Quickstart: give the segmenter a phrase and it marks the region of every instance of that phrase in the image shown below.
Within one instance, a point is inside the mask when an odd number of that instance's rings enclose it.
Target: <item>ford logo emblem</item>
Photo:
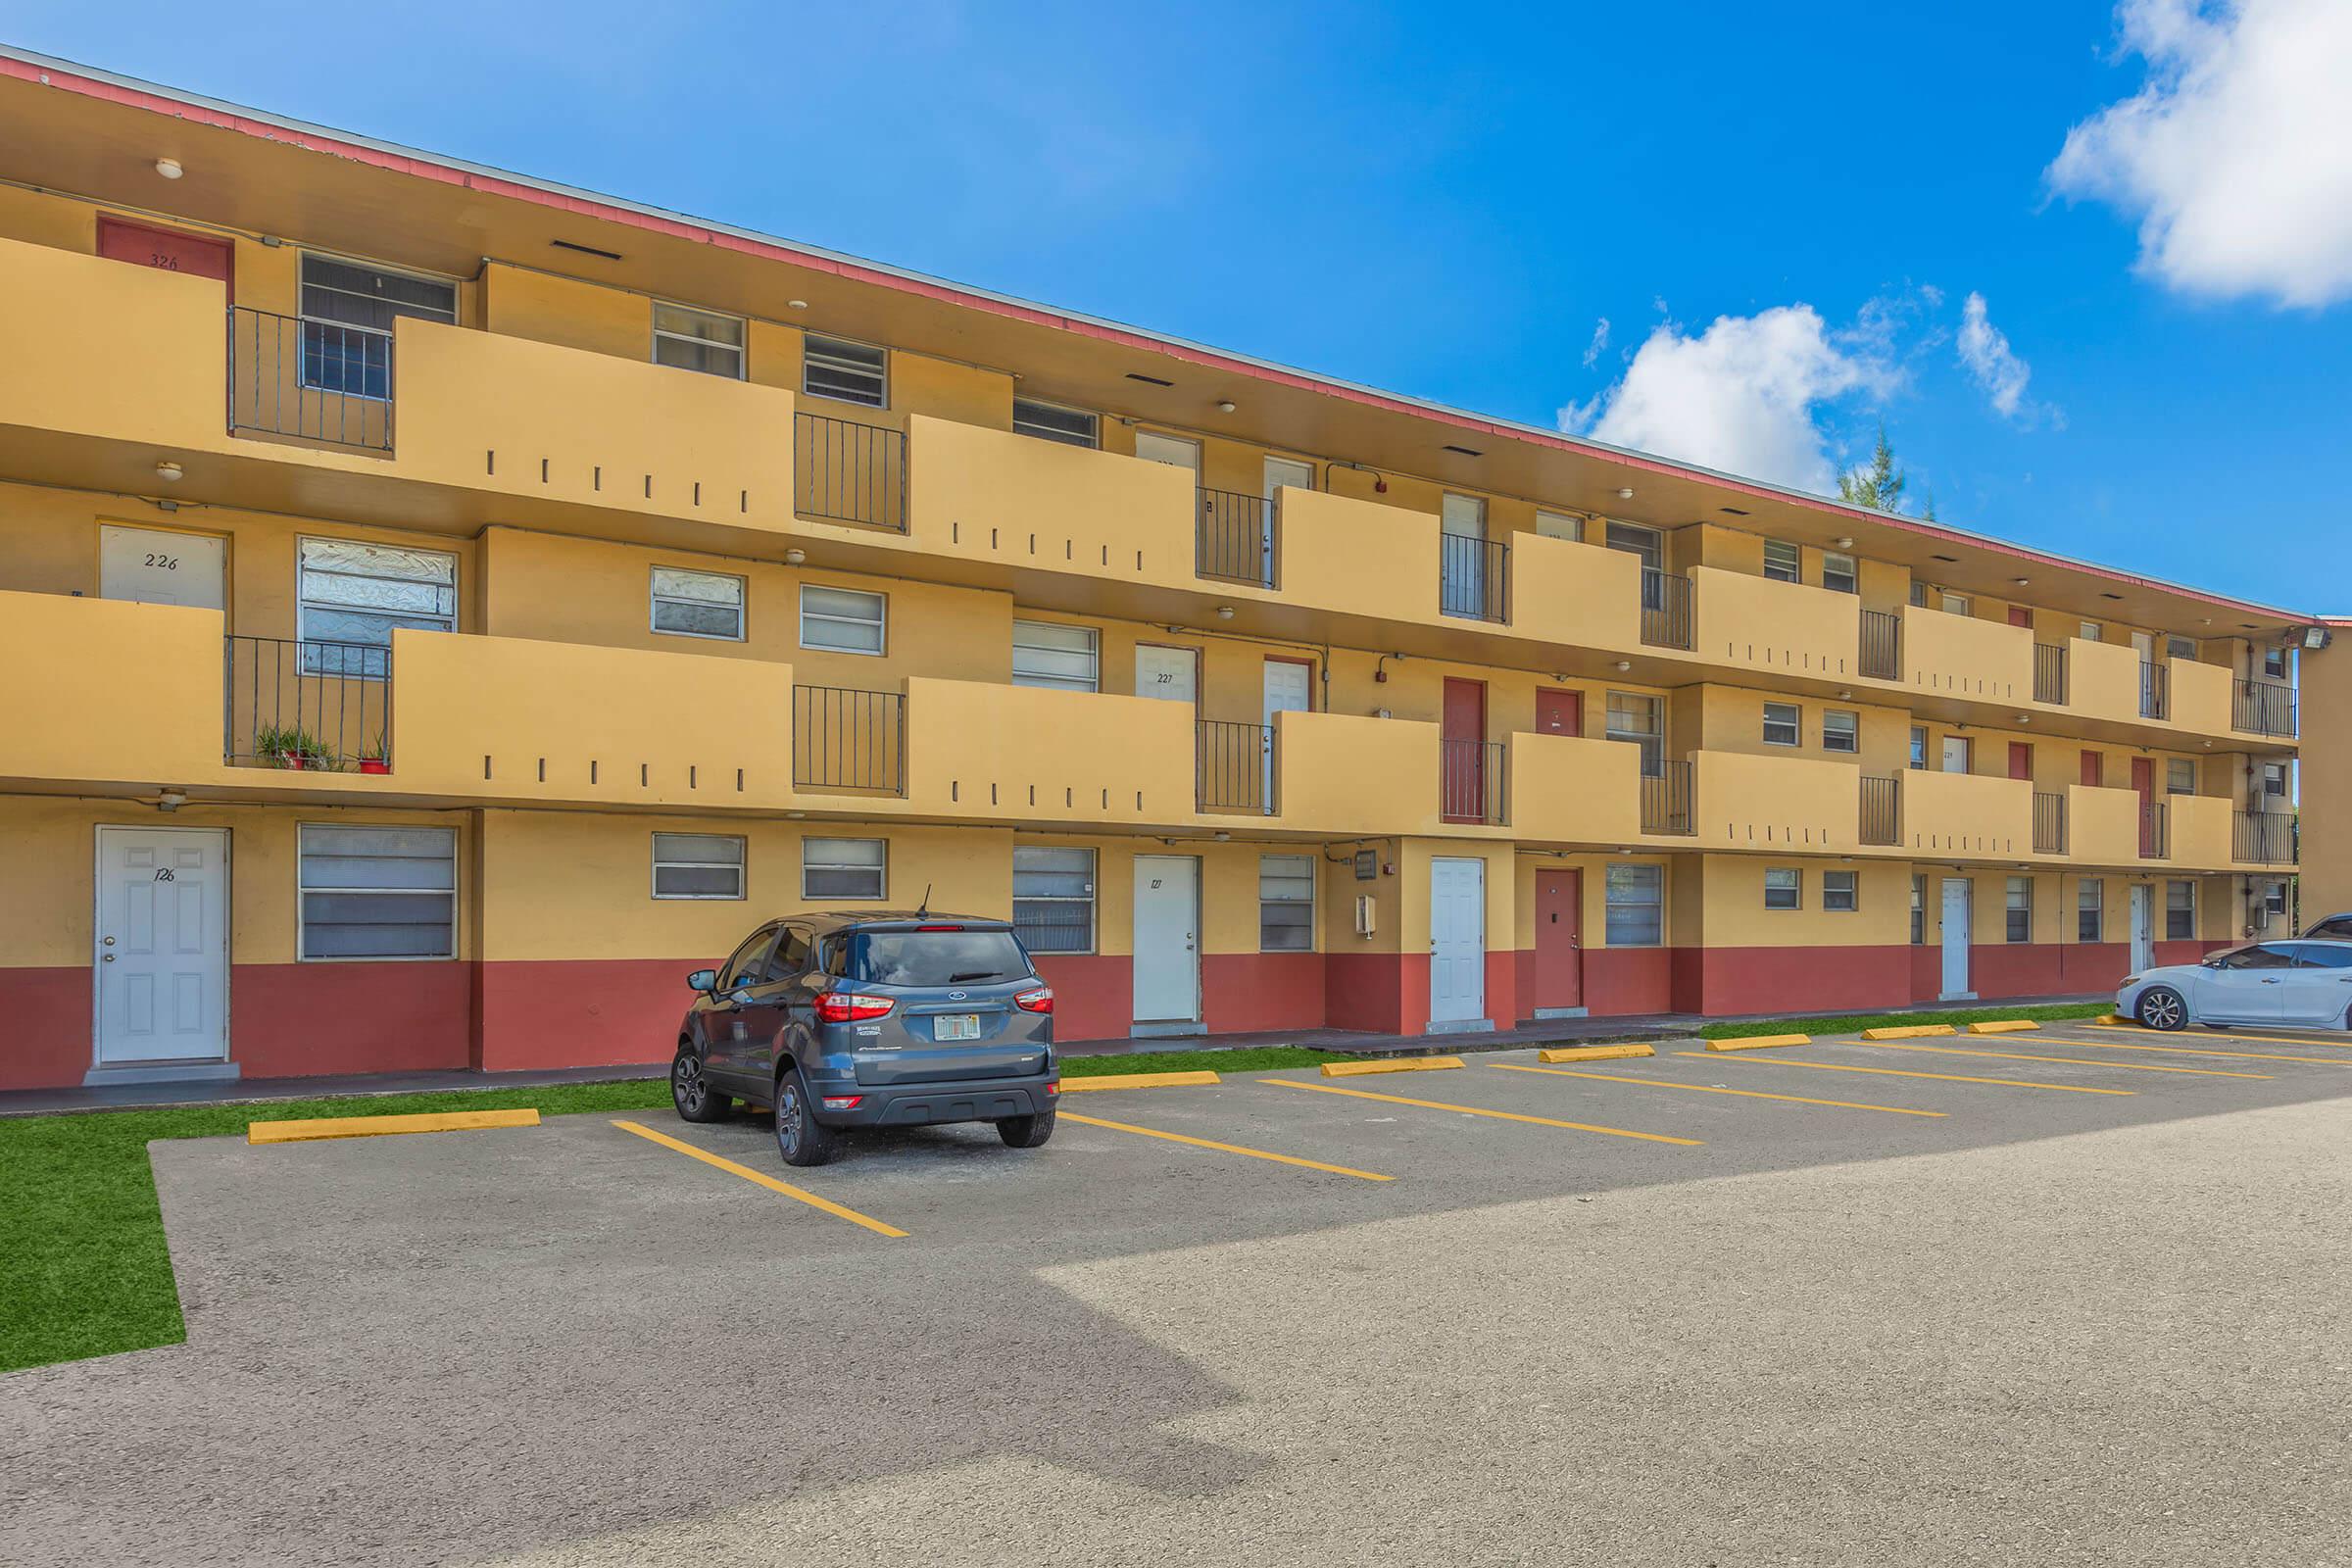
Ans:
[[[967,993],[959,990],[948,992],[948,1000],[955,1001],[959,1001],[966,1000]]]

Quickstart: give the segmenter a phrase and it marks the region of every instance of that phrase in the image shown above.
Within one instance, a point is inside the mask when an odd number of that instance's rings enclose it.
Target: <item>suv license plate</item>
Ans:
[[[934,1038],[939,1041],[961,1041],[979,1039],[980,1022],[978,1014],[957,1014],[954,1015],[934,1015]]]

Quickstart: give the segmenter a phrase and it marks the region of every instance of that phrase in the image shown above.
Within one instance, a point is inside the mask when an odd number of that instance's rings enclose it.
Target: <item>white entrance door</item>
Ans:
[[[1972,746],[1969,736],[1945,735],[1941,742],[1941,770],[1948,773],[1966,774],[1972,771]]]
[[[1277,491],[1284,486],[1312,491],[1315,483],[1315,470],[1310,463],[1281,458],[1269,457],[1264,460],[1263,496],[1267,504],[1268,525],[1259,531],[1262,557],[1260,582],[1270,585],[1275,582],[1274,565],[1275,532],[1270,520],[1276,515]]]
[[[1136,651],[1136,694],[1141,697],[1183,702],[1189,705],[1196,701],[1198,681],[1198,655],[1196,650],[1150,644],[1139,644]]]
[[[1484,860],[1470,858],[1437,858],[1431,861],[1431,922],[1430,1021],[1434,1023],[1483,1019],[1485,1011]]]
[[[1268,659],[1263,665],[1263,759],[1262,799],[1270,815],[1276,807],[1274,740],[1280,712],[1312,710],[1312,666],[1291,660]]]
[[[1196,1022],[1200,1017],[1199,905],[1199,862],[1190,857],[1137,856],[1134,861],[1133,981],[1135,1021],[1140,1024]]]
[[[228,902],[226,830],[99,827],[97,872],[95,1060],[100,1067],[154,1061],[224,1060],[227,1054]]]
[[[1486,613],[1484,540],[1487,532],[1486,503],[1482,498],[1446,494],[1441,501],[1441,568],[1442,610],[1452,614],[1482,616]]]
[[[1967,996],[1970,992],[1970,949],[1973,913],[1972,883],[1967,878],[1945,878],[1941,884],[1941,994],[1946,997]]]
[[[2134,973],[2154,965],[2152,928],[2153,886],[2149,884],[2134,884],[2130,887],[2130,920],[2131,965]]]
[[[220,537],[108,524],[100,529],[100,595],[108,599],[178,605],[220,610],[225,607],[224,576],[225,541]]]
[[[1200,468],[1200,447],[1198,442],[1140,429],[1136,435],[1136,455],[1141,458],[1186,468],[1197,476]]]

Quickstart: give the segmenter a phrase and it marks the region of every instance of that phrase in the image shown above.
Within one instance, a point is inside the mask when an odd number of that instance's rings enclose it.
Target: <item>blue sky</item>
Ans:
[[[1497,7],[761,5],[408,5],[397,14],[329,7],[17,3],[0,16],[11,42],[251,105],[748,225],[1482,411],[1577,428],[1768,478],[1800,479],[1865,457],[1879,420],[1940,519],[2298,609],[2352,611],[2341,485],[2352,411],[2352,115],[2328,83],[2352,71],[2343,0],[1986,0],[1942,7],[1861,4]],[[1972,293],[2008,355],[1967,327]],[[2071,129],[2094,122],[2054,176]]]

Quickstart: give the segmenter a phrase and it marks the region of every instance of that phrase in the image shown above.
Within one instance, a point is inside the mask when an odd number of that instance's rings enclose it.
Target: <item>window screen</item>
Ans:
[[[1016,932],[1031,953],[1072,954],[1093,952],[1096,892],[1096,853],[1088,849],[1023,845],[1013,851],[1013,918]]]
[[[888,406],[886,351],[878,347],[810,334],[804,341],[804,393],[881,409]]]
[[[1852,871],[1824,871],[1822,881],[1822,908],[1831,911],[1855,911],[1858,907],[1857,873]]]
[[[1605,878],[1605,942],[1610,947],[1657,947],[1662,943],[1662,893],[1663,867],[1652,865],[1609,865]]]
[[[885,651],[887,601],[882,594],[804,584],[801,590],[801,644],[804,648],[879,656]]]
[[[1090,692],[1099,690],[1099,635],[1095,628],[1058,623],[1015,619],[1012,626],[1012,684]]]
[[[740,318],[658,302],[653,309],[653,360],[660,364],[741,380],[745,372],[745,322]]]
[[[1767,909],[1794,909],[1799,907],[1801,900],[1801,872],[1791,868],[1772,868],[1765,871],[1764,904]]]
[[[1606,698],[1606,739],[1636,744],[1641,749],[1641,774],[1645,777],[1663,777],[1663,736],[1658,698],[1611,691]]]
[[[745,582],[740,576],[658,566],[652,568],[651,629],[662,633],[742,641],[745,635]]]
[[[739,900],[745,897],[745,839],[734,836],[656,833],[652,835],[653,871],[652,896],[657,899],[701,900]]]
[[[2006,878],[2005,936],[2009,943],[2028,943],[2032,941],[2033,884],[2031,877],[2013,877]]]
[[[444,958],[453,956],[456,899],[456,829],[440,827],[375,827],[307,824],[300,828],[300,914],[302,958]]]
[[[1855,560],[1851,555],[1825,554],[1823,558],[1823,571],[1822,586],[1827,589],[1852,594],[1858,591]]]
[[[1800,555],[1798,547],[1790,542],[1768,540],[1764,542],[1764,563],[1763,573],[1766,578],[1794,584],[1800,580]]]
[[[1763,710],[1762,739],[1767,744],[1794,747],[1800,742],[1800,710],[1793,704],[1765,703]]]
[[[1260,949],[1266,952],[1312,950],[1316,861],[1312,856],[1263,855],[1260,863]]]
[[[808,838],[803,841],[803,898],[810,900],[878,900],[884,897],[886,882],[886,845],[883,839]]]
[[[1828,710],[1823,714],[1823,743],[1824,750],[1855,754],[1858,750],[1858,714],[1850,711]]]
[[[2186,880],[2174,880],[2167,883],[2166,933],[2168,940],[2189,940],[2195,937],[2195,882]]]
[[[2097,943],[2103,939],[2103,887],[2100,879],[2085,879],[2081,885],[2078,897],[2078,940],[2086,943]]]
[[[1100,443],[1100,419],[1096,414],[1016,397],[1012,407],[1012,427],[1015,432],[1039,438],[1086,448],[1097,448]]]

